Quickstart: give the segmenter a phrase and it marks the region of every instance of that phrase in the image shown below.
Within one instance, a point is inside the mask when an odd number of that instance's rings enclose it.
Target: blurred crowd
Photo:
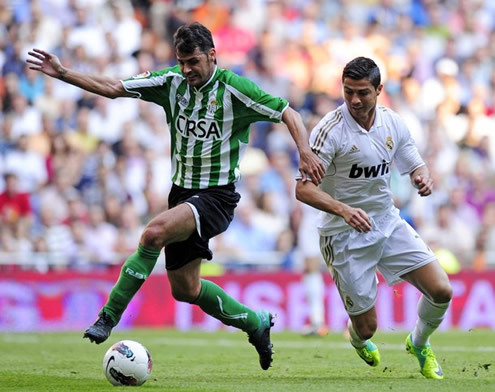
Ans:
[[[403,215],[454,272],[461,267],[481,270],[495,266],[495,2],[488,0],[230,0],[205,1],[195,0],[0,0],[0,269],[10,265],[34,265],[37,269],[64,268],[92,269],[118,265],[136,248],[143,226],[153,216],[166,208],[170,185],[170,142],[165,116],[159,106],[133,99],[111,100],[93,95],[26,68],[27,51],[37,47],[56,54],[64,65],[80,71],[122,78],[175,64],[172,37],[178,25],[196,20],[206,25],[214,35],[219,65],[248,77],[270,93],[287,98],[301,114],[309,131],[325,113],[341,104],[341,70],[348,61],[357,56],[372,57],[380,67],[385,88],[379,100],[403,116],[436,182],[434,195],[421,199],[409,184],[409,179],[394,172],[392,183],[397,204]],[[237,187],[242,196],[234,221],[228,231],[211,242],[218,260],[235,269],[272,265],[278,268],[297,268],[314,236],[316,212],[294,200],[294,190],[298,156],[284,124],[258,123],[252,126],[250,146],[240,167],[243,176]]]

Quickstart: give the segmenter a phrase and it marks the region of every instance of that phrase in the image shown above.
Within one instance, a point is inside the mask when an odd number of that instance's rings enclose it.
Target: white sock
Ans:
[[[350,341],[352,345],[356,348],[361,348],[366,346],[367,344],[367,340],[363,340],[357,333],[354,329],[352,323],[352,322],[349,318],[347,325],[350,336]]]
[[[310,321],[313,326],[318,327],[324,325],[324,285],[323,278],[321,272],[312,272],[304,274],[303,279],[303,283],[308,303],[309,311],[309,317]]]
[[[416,346],[423,346],[429,343],[429,338],[441,323],[449,306],[450,302],[439,304],[434,303],[425,296],[422,295],[418,303],[418,319],[415,327],[412,333],[412,343]]]

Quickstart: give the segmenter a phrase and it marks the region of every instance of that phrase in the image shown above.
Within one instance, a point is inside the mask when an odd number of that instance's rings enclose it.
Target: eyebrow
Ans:
[[[367,92],[372,90],[369,88],[359,89],[355,90],[349,87],[345,86],[344,85],[344,90],[347,90],[353,92],[358,91],[356,92],[362,93]]]
[[[187,58],[184,59],[184,58],[177,57],[177,61],[182,62],[187,62],[195,60],[197,60],[199,61],[201,56],[199,55],[195,55],[197,56],[194,56]]]

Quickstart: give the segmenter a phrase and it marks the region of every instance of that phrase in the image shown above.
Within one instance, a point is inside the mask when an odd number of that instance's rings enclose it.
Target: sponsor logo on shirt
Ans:
[[[359,178],[363,176],[365,178],[375,178],[379,176],[382,176],[389,173],[390,169],[390,162],[383,160],[381,161],[384,162],[376,166],[360,167],[356,164],[353,164],[349,173],[349,178]]]
[[[188,104],[188,100],[184,97],[181,95],[177,93],[176,95],[176,99],[179,104],[185,108]]]
[[[175,124],[177,131],[187,138],[192,137],[198,139],[208,140],[211,139],[215,140],[221,138],[221,134],[219,126],[215,120],[206,119],[202,119],[194,120],[188,118],[181,113],[176,119],[176,123]]]

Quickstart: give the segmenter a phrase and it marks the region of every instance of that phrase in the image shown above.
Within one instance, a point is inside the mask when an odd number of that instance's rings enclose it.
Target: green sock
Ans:
[[[250,334],[256,330],[260,323],[259,319],[256,313],[230,296],[220,287],[213,282],[201,279],[201,290],[199,296],[193,303],[197,305],[206,313],[219,320],[226,325],[233,326],[242,330]]]
[[[160,251],[153,249],[146,248],[139,243],[137,251],[128,258],[122,267],[119,279],[113,288],[106,303],[100,312],[100,316],[104,312],[109,315],[116,325],[133,297],[153,270],[159,255]]]

